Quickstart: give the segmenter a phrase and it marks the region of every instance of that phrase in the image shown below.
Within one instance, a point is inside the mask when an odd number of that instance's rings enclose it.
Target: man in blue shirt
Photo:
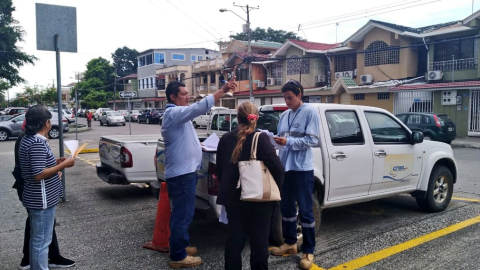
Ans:
[[[290,108],[281,115],[278,126],[278,137],[275,137],[275,141],[279,144],[285,146],[279,153],[280,158],[285,168],[286,173],[284,183],[282,187],[281,194],[282,229],[285,242],[282,246],[273,248],[271,251],[272,255],[281,256],[287,254],[297,254],[297,212],[296,205],[298,205],[303,237],[302,250],[304,254],[300,262],[300,268],[304,269],[308,269],[312,266],[315,243],[315,221],[313,213],[313,205],[312,196],[314,192],[314,180],[312,156],[312,147],[318,146],[319,142],[319,125],[320,123],[319,114],[312,106],[302,103],[303,87],[298,81],[290,80],[281,88],[286,104]]]
[[[169,83],[166,89],[166,95],[169,103],[166,108],[163,118],[162,129],[162,134],[165,144],[165,173],[168,191],[172,209],[170,227],[171,234],[170,239],[170,267],[175,268],[196,266],[202,263],[200,257],[192,257],[196,252],[195,248],[189,246],[188,228],[193,218],[195,207],[195,190],[197,179],[196,171],[200,168],[202,156],[201,146],[191,120],[196,117],[206,113],[224,94],[236,88],[235,76],[213,95],[209,95],[200,101],[189,106],[189,92],[184,83],[176,81]]]

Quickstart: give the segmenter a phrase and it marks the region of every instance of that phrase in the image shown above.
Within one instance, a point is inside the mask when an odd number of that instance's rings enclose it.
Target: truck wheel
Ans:
[[[318,201],[316,194],[314,194],[313,197],[313,211],[315,222],[315,235],[317,236],[320,230],[321,220],[321,212],[322,210]],[[300,219],[298,216],[297,218],[298,223],[297,228],[297,250],[301,252],[301,247],[303,243],[303,237]]]
[[[193,122],[193,125],[196,130],[198,127],[199,126],[195,123],[197,122]]]
[[[419,207],[426,211],[431,212],[440,212],[446,209],[452,197],[453,191],[453,177],[451,171],[447,167],[440,165],[442,166],[436,166],[433,168],[432,173],[429,180],[427,193],[425,198],[416,198],[417,203]]]
[[[284,242],[284,240],[282,230],[282,215],[280,209],[280,203],[275,201],[275,205],[272,214],[271,222],[270,227],[269,241],[271,245],[276,246],[281,246]]]

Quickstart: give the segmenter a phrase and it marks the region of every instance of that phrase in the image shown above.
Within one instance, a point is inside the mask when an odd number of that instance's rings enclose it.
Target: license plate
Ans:
[[[453,127],[449,127],[448,130],[449,131],[453,131],[455,129]]]

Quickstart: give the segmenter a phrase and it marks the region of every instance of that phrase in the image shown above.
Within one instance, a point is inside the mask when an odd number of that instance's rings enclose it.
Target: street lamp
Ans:
[[[259,6],[255,7],[249,7],[249,5],[243,6],[237,5],[236,6],[234,2],[234,6],[240,7],[245,11],[247,15],[247,20],[243,19],[240,15],[236,14],[234,11],[226,9],[220,9],[219,11],[223,13],[228,11],[233,13],[238,17],[245,21],[246,22],[247,30],[248,50],[247,48],[248,56],[251,56],[251,33],[249,15],[250,10],[257,9],[259,8]],[[254,102],[253,90],[252,69],[252,64],[250,60],[249,62],[249,88],[250,100],[253,104],[255,101]]]

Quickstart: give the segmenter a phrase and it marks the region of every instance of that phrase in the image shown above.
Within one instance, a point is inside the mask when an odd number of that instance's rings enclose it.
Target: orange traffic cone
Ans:
[[[162,182],[160,189],[160,196],[157,208],[157,212],[156,217],[152,241],[145,243],[142,247],[162,252],[169,252],[170,223],[171,212],[166,182]]]

